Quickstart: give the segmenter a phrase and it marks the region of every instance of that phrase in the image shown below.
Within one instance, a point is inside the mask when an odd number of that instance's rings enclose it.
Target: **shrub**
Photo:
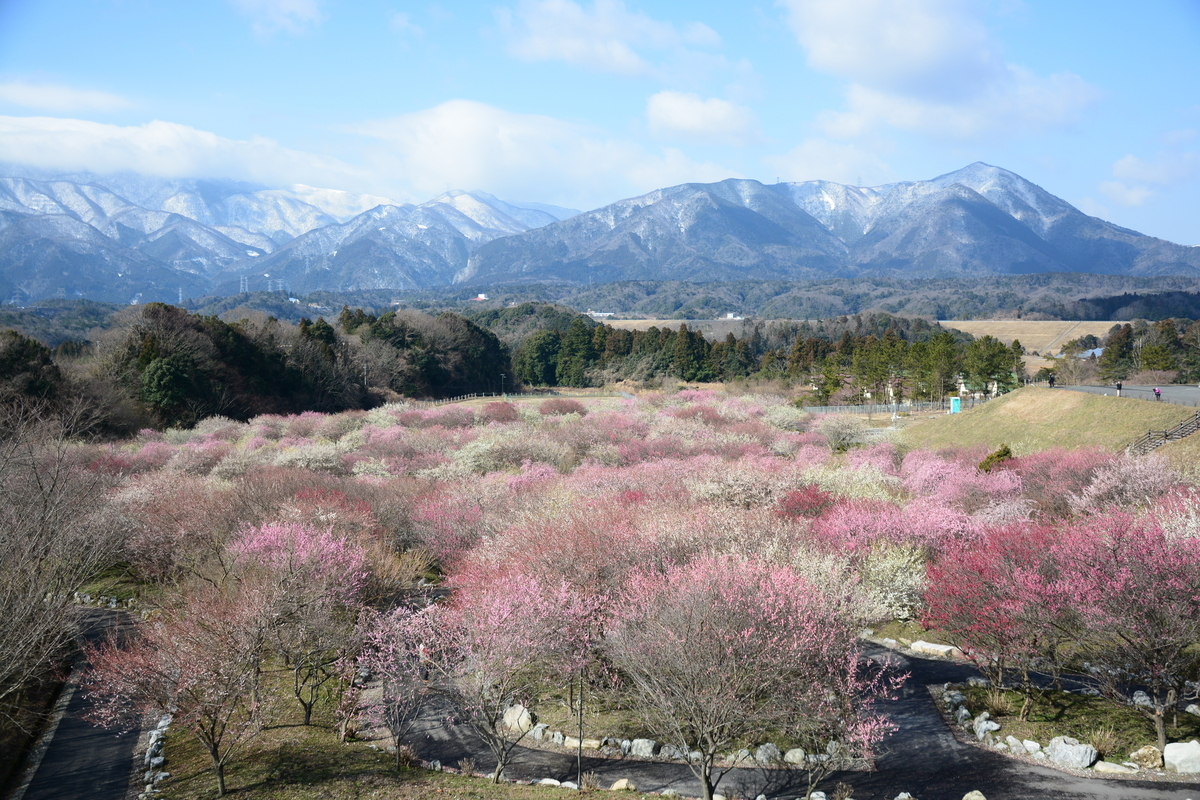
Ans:
[[[505,402],[490,402],[484,406],[480,413],[481,419],[485,422],[509,423],[519,421],[521,417],[517,408],[513,403]]]
[[[807,517],[812,518],[819,517],[823,512],[834,504],[835,498],[831,493],[824,491],[815,484],[809,483],[784,495],[777,504],[776,511],[779,515],[787,517]]]
[[[570,414],[576,414],[583,416],[587,414],[587,410],[583,404],[575,400],[566,398],[551,398],[541,403],[538,408],[539,413],[544,416],[560,416]]]

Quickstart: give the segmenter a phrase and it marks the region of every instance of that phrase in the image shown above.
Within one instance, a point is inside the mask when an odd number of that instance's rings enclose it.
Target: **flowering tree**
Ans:
[[[364,549],[356,543],[333,533],[332,529],[320,531],[302,524],[265,524],[247,530],[228,547],[236,556],[243,580],[260,581],[272,596],[270,642],[293,674],[293,693],[303,710],[305,726],[311,723],[312,711],[324,687],[337,677],[337,663],[354,649],[354,626],[357,615],[357,597],[366,577]]]
[[[1136,706],[1154,722],[1160,750],[1166,745],[1166,712],[1175,709],[1186,681],[1200,676],[1200,656],[1195,647],[1200,638],[1200,539],[1168,535],[1153,517],[1136,517],[1127,513],[1112,513],[1106,516],[1084,520],[1065,532],[1057,546],[1062,561],[1068,565],[1067,585],[1086,625],[1085,646],[1106,695],[1124,702],[1130,685],[1143,685],[1151,699],[1150,707]]]
[[[1078,635],[1076,607],[1062,591],[1061,569],[1054,550],[1059,532],[1045,526],[1021,525],[989,530],[981,538],[943,552],[929,570],[923,624],[951,632],[963,653],[998,687],[1015,675],[1025,697],[1019,718],[1026,719],[1036,696],[1043,690],[1033,674],[1034,670],[1046,671],[1057,677],[1061,660],[1060,645]]]
[[[449,702],[457,718],[469,726],[486,744],[497,764],[491,779],[497,783],[525,732],[509,730],[504,723],[505,712],[516,703],[532,708],[549,674],[546,667],[548,646],[560,640],[569,606],[570,592],[546,589],[537,580],[522,575],[500,577],[492,584],[458,592],[449,606],[432,606],[418,612],[403,608],[381,618],[369,638],[376,665],[393,687],[385,704],[415,702],[414,669],[428,682],[428,690]]]
[[[870,676],[860,663],[855,643],[855,627],[844,600],[807,584],[791,570],[732,558],[706,558],[659,573],[644,572],[631,579],[607,638],[607,653],[633,686],[644,721],[659,737],[689,754],[688,764],[702,785],[704,800],[711,800],[714,790],[731,767],[718,767],[718,756],[767,730],[779,730],[811,751],[835,752],[838,758],[810,762],[810,791],[826,772],[847,757],[866,756],[892,725],[871,708],[874,700],[899,685],[879,672]]]
[[[92,719],[107,727],[136,728],[145,714],[172,714],[174,725],[195,735],[211,758],[219,796],[226,793],[225,767],[242,747],[263,728],[263,707],[260,699],[258,662],[265,636],[271,598],[264,592],[248,589],[233,597],[209,590],[199,590],[178,607],[164,609],[159,616],[139,626],[139,634],[120,646],[114,640],[87,652],[91,668],[85,684],[95,703]]]

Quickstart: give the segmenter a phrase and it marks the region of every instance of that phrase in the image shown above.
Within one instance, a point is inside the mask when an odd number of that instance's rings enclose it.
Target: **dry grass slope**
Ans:
[[[913,447],[940,448],[985,444],[990,450],[1007,443],[1017,455],[1045,449],[1096,447],[1118,451],[1149,430],[1162,430],[1192,416],[1196,410],[1192,408],[1126,398],[1109,397],[1065,390],[1027,387],[965,412],[911,423],[902,432],[902,440]],[[1194,454],[1200,454],[1200,439],[1193,443],[1187,440],[1172,444],[1158,450],[1177,466],[1185,466],[1176,452],[1184,452],[1194,460]]]

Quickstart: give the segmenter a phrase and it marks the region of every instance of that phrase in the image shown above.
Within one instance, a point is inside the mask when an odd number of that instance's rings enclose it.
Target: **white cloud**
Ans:
[[[804,141],[785,154],[764,158],[764,163],[779,179],[790,182],[799,182],[811,180],[825,180],[850,185],[874,186],[895,180],[893,169],[875,154],[853,144],[831,142],[827,140],[813,138]]]
[[[1171,153],[1159,153],[1155,159],[1150,161],[1128,154],[1114,163],[1112,170],[1114,177],[1124,180],[1168,186],[1188,181],[1200,174],[1200,154],[1193,152],[1175,152]]]
[[[325,19],[318,0],[230,0],[231,4],[244,16],[250,19],[255,33],[264,36],[280,32],[296,35],[301,34],[318,25]]]
[[[328,186],[366,185],[368,174],[338,161],[284,148],[273,140],[257,137],[248,141],[233,140],[183,125],[159,121],[126,127],[73,119],[37,117],[0,117],[0,151],[7,161],[62,171],[84,170],[103,173],[127,170],[162,177],[230,177],[276,185],[303,183]]]
[[[648,98],[646,113],[651,134],[661,138],[682,138],[688,140],[738,146],[758,139],[758,121],[751,109],[717,98],[705,99],[696,94],[662,90]]]
[[[1024,133],[1071,124],[1100,93],[1076,75],[1067,73],[1042,77],[1006,60],[981,19],[981,4],[967,0],[778,0],[800,44],[807,50],[809,66],[846,81],[847,109],[825,114],[822,125],[827,135],[853,137],[882,125],[951,138],[973,138],[994,134]]]
[[[384,146],[370,156],[375,169],[386,175],[400,176],[405,188],[389,192],[427,198],[451,188],[479,189],[508,198],[536,197],[544,201],[580,207],[591,207],[664,186],[691,181],[713,181],[735,176],[732,172],[715,164],[694,162],[675,149],[652,152],[631,141],[611,138],[604,133],[550,117],[515,113],[474,101],[453,100],[424,111],[348,127],[347,130],[379,140]]]
[[[720,37],[710,27],[695,21],[680,28],[641,13],[629,11],[620,0],[595,0],[589,9],[571,0],[521,0],[516,9],[501,9],[496,13],[500,28],[507,37],[510,55],[525,61],[562,61],[597,71],[632,76],[656,73],[659,68],[642,54],[647,51],[665,51],[676,54],[687,52],[690,47],[711,48],[721,46]]]
[[[1106,181],[1099,185],[1100,190],[1113,201],[1125,206],[1140,206],[1145,204],[1152,194],[1151,190],[1145,187],[1135,186],[1130,186],[1118,181]]]
[[[424,29],[412,22],[409,14],[402,12],[394,12],[389,19],[389,28],[394,32],[403,36],[414,36],[419,37],[424,35]]]
[[[77,89],[72,87],[50,84],[35,84],[20,80],[12,80],[0,83],[0,100],[29,108],[58,112],[70,112],[83,110],[112,111],[128,108],[133,105],[128,99],[112,94],[99,91]]]

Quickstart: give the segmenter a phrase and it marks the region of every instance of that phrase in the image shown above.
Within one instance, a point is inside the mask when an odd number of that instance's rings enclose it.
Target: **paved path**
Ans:
[[[125,797],[137,736],[136,732],[118,733],[95,726],[81,719],[90,705],[85,692],[70,684],[63,690],[73,694],[32,779],[24,788],[23,800],[121,800]],[[90,609],[85,612],[83,638],[93,641],[102,639],[113,627],[128,624],[125,615],[119,612],[106,612]]]
[[[842,772],[829,775],[819,788],[829,793],[840,780],[853,785],[855,800],[891,800],[905,790],[920,800],[960,800],[967,792],[978,790],[991,800],[1200,800],[1200,781],[1188,783],[1106,779],[1078,776],[1022,761],[958,741],[941,717],[925,685],[964,681],[977,673],[967,665],[901,655],[870,644],[865,652],[913,674],[897,699],[883,708],[901,728],[885,742],[874,772]],[[631,760],[584,758],[583,769],[597,771],[603,787],[624,776],[633,780],[641,791],[661,791],[670,787],[687,796],[700,796],[700,786],[685,765]],[[409,739],[423,759],[435,759],[452,766],[465,756],[473,757],[479,770],[490,770],[495,764],[464,726],[447,727],[432,719],[418,727]],[[806,785],[802,771],[741,769],[733,772],[718,786],[718,792],[735,790],[738,797],[754,797],[761,793],[774,800],[802,797]],[[521,748],[508,772],[512,778],[575,780],[575,756]]]
[[[1162,402],[1178,405],[1200,407],[1200,387],[1193,385],[1169,385],[1165,384],[1159,386],[1162,393]],[[1121,397],[1154,401],[1153,386],[1134,386],[1126,385],[1122,388]],[[1058,386],[1057,389],[1115,396],[1117,391],[1114,385],[1103,385],[1099,386]]]

